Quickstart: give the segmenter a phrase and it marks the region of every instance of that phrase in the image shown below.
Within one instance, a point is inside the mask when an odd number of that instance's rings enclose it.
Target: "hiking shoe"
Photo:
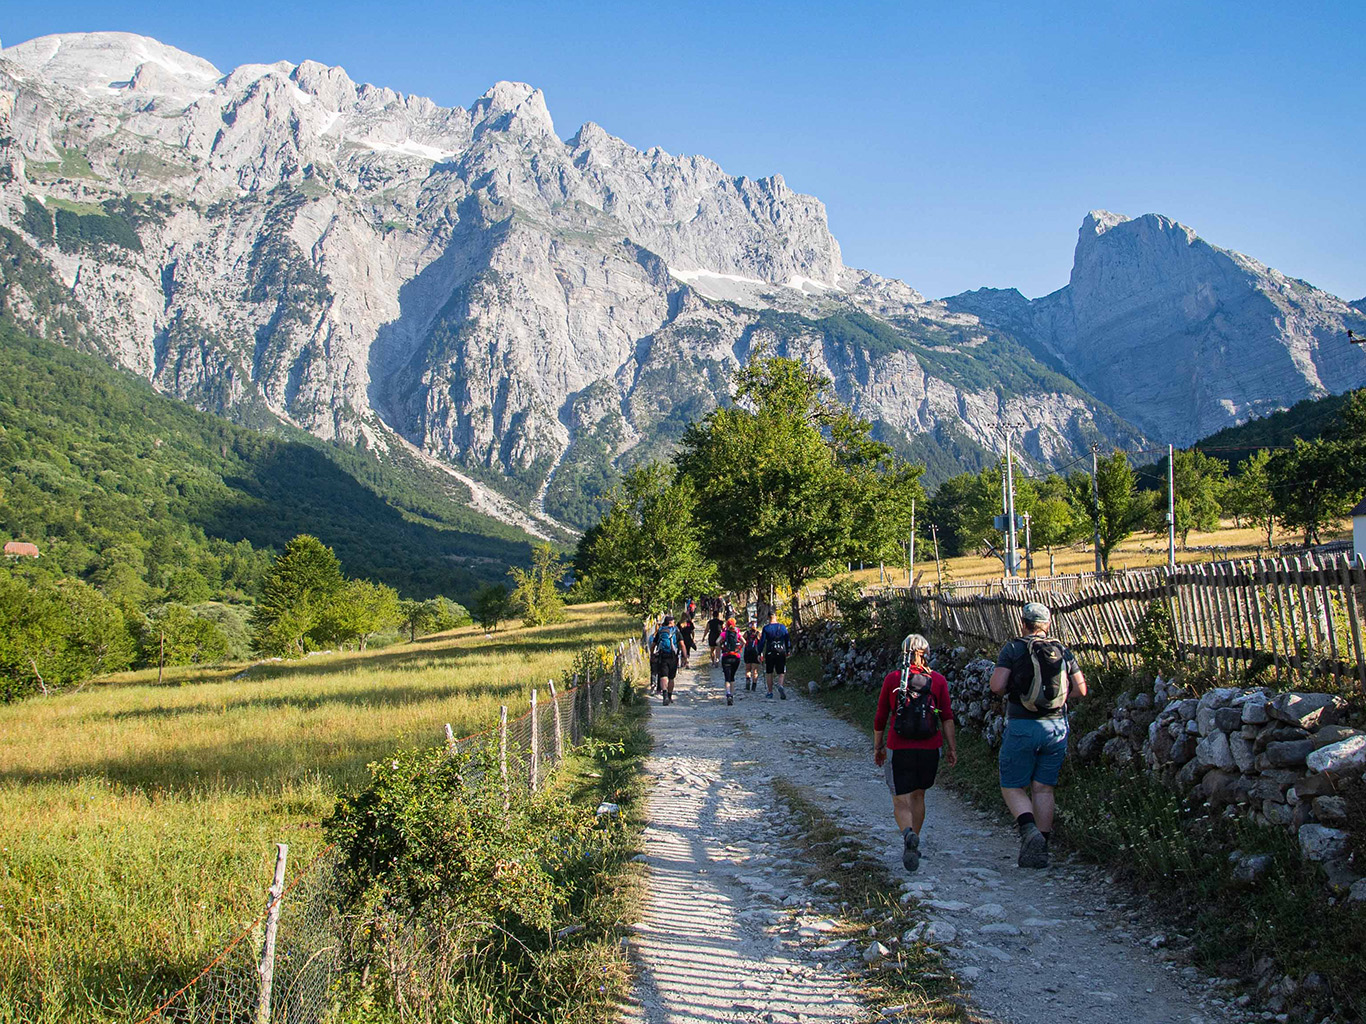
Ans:
[[[1021,838],[1021,843],[1017,863],[1019,867],[1040,869],[1047,867],[1049,862],[1046,839],[1034,824],[1030,824],[1026,828]]]
[[[781,700],[786,700],[787,696],[785,688],[780,686],[778,689],[779,696]]]
[[[766,699],[772,700],[774,696],[772,691],[768,691],[766,694]]]
[[[734,702],[733,696],[731,694],[727,694],[726,698],[726,702],[728,706],[732,706]]]
[[[921,855],[919,848],[919,835],[912,830],[906,833],[904,837],[903,854],[903,865],[908,872],[915,872],[920,865]]]

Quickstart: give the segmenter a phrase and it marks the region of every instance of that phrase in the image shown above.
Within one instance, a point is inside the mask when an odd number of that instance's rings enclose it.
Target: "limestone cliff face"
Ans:
[[[1165,217],[1149,215],[1134,219],[1094,210],[1081,227],[1070,284],[1030,304],[1017,293],[980,291],[954,297],[949,304],[1009,329],[1056,357],[1080,384],[1150,436],[1184,445],[1222,428],[1303,400],[1366,385],[1366,352],[1345,340],[1348,327],[1360,333],[1366,325],[1359,308],[1239,253],[1212,246],[1187,227]]]
[[[1025,422],[1025,449],[1042,465],[1068,462],[1082,443],[1136,444],[1139,432],[1058,369],[1123,402],[1086,340],[1107,327],[1104,283],[1029,305],[1019,325],[925,298],[903,283],[844,266],[820,201],[791,191],[781,178],[734,178],[707,159],[636,150],[590,122],[562,142],[538,89],[502,81],[465,109],[352,81],[343,70],[312,62],[245,65],[225,74],[205,61],[142,36],[99,33],[45,37],[0,51],[0,229],[22,263],[0,262],[4,307],[38,331],[82,340],[181,399],[249,421],[278,416],[322,436],[377,449],[400,439],[531,508],[587,523],[615,465],[665,451],[685,424],[725,399],[728,373],[759,342],[804,356],[830,373],[839,391],[905,452],[934,455],[946,440],[971,463],[996,449],[998,423]],[[1323,388],[1359,381],[1352,363],[1315,369]],[[67,306],[80,323],[64,332],[51,329],[54,306]],[[1129,279],[1098,254],[1099,276],[1117,289]],[[1139,274],[1128,303],[1142,313],[1145,286]],[[1162,411],[1141,420],[1162,437]],[[1183,366],[1174,335],[1169,365]]]

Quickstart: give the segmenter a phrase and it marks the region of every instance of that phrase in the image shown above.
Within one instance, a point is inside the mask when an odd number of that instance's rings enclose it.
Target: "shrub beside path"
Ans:
[[[639,978],[627,1018],[633,1024],[728,1024],[732,1022],[842,1022],[867,1020],[871,1013],[856,995],[866,937],[837,949],[825,933],[835,927],[842,898],[837,885],[807,878],[799,829],[773,791],[774,778],[790,780],[823,806],[868,855],[886,863],[925,910],[955,972],[968,988],[977,1017],[1020,1024],[1122,1020],[1127,1024],[1223,1024],[1259,1018],[1234,1008],[1229,994],[1161,948],[1157,925],[1117,905],[1101,871],[1069,863],[1044,873],[1018,870],[1014,833],[941,786],[932,790],[920,872],[904,873],[887,790],[869,755],[870,739],[799,694],[784,702],[740,690],[734,707],[726,707],[721,674],[704,662],[679,674],[674,706],[654,707],[650,725],[654,738],[646,847],[650,877],[648,899],[632,945]]]

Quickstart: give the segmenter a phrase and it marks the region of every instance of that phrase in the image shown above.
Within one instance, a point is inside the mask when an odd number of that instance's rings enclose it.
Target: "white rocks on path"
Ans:
[[[654,706],[650,723],[656,746],[647,770],[654,781],[646,840],[651,882],[646,907],[632,944],[638,984],[626,1019],[634,1024],[717,1024],[796,1021],[830,1024],[867,1018],[854,993],[870,942],[829,942],[829,917],[838,916],[841,893],[806,884],[801,839],[771,790],[775,776],[812,790],[858,845],[906,881],[905,897],[918,900],[934,920],[910,931],[943,948],[983,1019],[1016,1024],[1053,1024],[1114,1019],[1114,1008],[1122,1006],[1125,1024],[1222,1024],[1243,1019],[1217,1000],[1218,990],[1182,978],[1165,950],[1153,950],[1144,939],[1151,935],[1113,904],[1102,873],[1067,864],[1042,873],[1018,869],[1015,834],[940,786],[930,790],[920,872],[906,876],[881,770],[871,764],[871,739],[789,688],[786,703],[738,690],[734,707],[726,707],[720,673],[705,665],[680,672],[673,706]],[[895,949],[898,937],[880,940]]]

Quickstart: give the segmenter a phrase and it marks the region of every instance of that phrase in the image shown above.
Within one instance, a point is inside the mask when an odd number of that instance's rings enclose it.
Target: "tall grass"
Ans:
[[[485,635],[472,629],[366,654],[324,655],[301,662],[168,671],[160,686],[154,672],[120,674],[76,692],[0,708],[0,1023],[135,1020],[215,953],[226,937],[259,912],[277,840],[290,843],[292,863],[300,865],[323,845],[318,824],[342,790],[360,783],[367,764],[400,746],[438,743],[448,721],[459,736],[490,726],[504,702],[520,711],[530,687],[560,676],[584,646],[615,641],[630,632],[630,621],[600,605],[570,609],[566,624]]]

